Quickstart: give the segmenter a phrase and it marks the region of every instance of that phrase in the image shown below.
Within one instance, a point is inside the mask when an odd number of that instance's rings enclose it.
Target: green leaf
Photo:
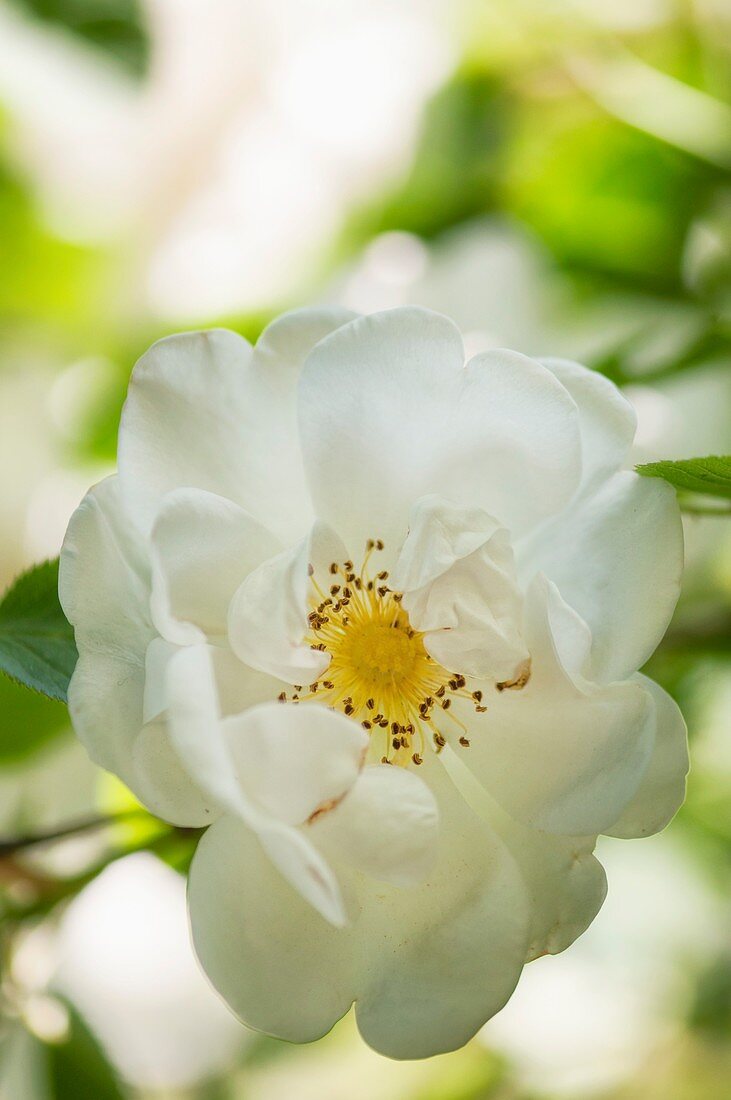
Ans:
[[[635,470],[643,476],[662,478],[680,490],[727,499],[731,499],[731,455],[711,456],[673,461],[668,460],[638,465]]]
[[[78,657],[72,628],[64,616],[58,597],[58,558],[36,566],[20,576],[6,593],[0,605],[0,669],[13,679],[51,698],[65,701],[69,681]]]
[[[46,745],[68,732],[70,728],[68,711],[63,703],[45,697],[0,674],[0,769],[17,765]]]
[[[99,1045],[76,1011],[66,1003],[70,1018],[70,1027],[68,1039],[61,1043],[48,1046],[48,1064],[52,1100],[124,1100],[125,1093],[121,1089],[114,1072],[108,1063]]]

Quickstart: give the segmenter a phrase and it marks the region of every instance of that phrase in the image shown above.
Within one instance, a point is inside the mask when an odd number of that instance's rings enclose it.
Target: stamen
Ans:
[[[384,731],[384,763],[421,766],[427,747],[438,753],[447,745],[447,738],[434,722],[435,712],[443,714],[461,729],[460,745],[469,746],[468,727],[452,710],[452,698],[463,698],[479,713],[486,711],[480,690],[470,691],[465,676],[442,668],[426,651],[423,632],[413,629],[402,606],[402,594],[388,586],[389,571],[383,568],[372,577],[367,574],[371,555],[385,548],[382,539],[368,539],[359,573],[351,560],[328,563],[328,574],[332,578],[327,595],[320,586],[312,569],[308,569],[316,599],[308,616],[310,648],[330,655],[326,677],[311,683],[305,696],[297,684],[288,700],[296,704],[313,699],[358,721],[367,732]],[[284,691],[277,698],[288,701]]]

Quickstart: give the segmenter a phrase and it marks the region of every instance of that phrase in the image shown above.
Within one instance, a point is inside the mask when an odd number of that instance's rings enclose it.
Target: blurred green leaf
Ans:
[[[378,233],[393,230],[413,232],[428,238],[472,216],[494,209],[499,175],[499,153],[508,133],[511,99],[509,92],[490,75],[476,71],[460,70],[431,100],[426,107],[413,163],[405,179],[389,194],[369,203],[352,214],[344,236],[344,249],[355,249]]]
[[[711,456],[673,461],[668,460],[638,465],[637,472],[644,476],[662,478],[678,489],[699,494],[731,499],[731,455],[724,456]]]
[[[0,604],[0,669],[13,679],[51,698],[65,701],[68,684],[77,659],[77,653],[72,628],[64,616],[58,597],[58,559],[37,565],[20,576],[8,591]]]
[[[35,753],[44,745],[63,734],[69,729],[68,711],[62,702],[44,697],[5,676],[0,674],[0,768],[14,765]]]
[[[75,1010],[66,1005],[70,1019],[69,1035],[66,1041],[48,1047],[49,1083],[53,1100],[124,1100],[125,1094],[122,1090],[98,1043]]]
[[[135,75],[142,75],[147,65],[149,48],[139,4],[134,0],[14,0],[15,5],[42,20],[62,27],[96,48],[101,49]]]

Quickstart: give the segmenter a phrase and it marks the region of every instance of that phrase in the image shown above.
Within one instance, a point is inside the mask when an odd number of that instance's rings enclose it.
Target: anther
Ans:
[[[421,765],[423,761],[419,753],[414,753],[412,756],[413,763],[416,765]]]
[[[459,744],[463,746],[464,747],[469,747],[470,743],[469,739],[462,735],[459,739]]]

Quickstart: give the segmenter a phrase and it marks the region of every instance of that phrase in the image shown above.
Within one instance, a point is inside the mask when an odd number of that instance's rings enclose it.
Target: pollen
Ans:
[[[390,588],[388,570],[369,571],[371,556],[384,548],[381,539],[369,539],[359,573],[351,561],[330,563],[325,593],[310,570],[312,604],[308,617],[310,646],[331,656],[324,678],[310,686],[309,694],[289,696],[289,701],[299,703],[313,699],[358,721],[373,739],[378,738],[377,754],[384,763],[421,766],[428,745],[438,754],[448,742],[445,726],[456,733],[455,744],[469,746],[466,725],[450,710],[451,696],[461,696],[480,712],[481,692],[469,692],[466,677],[440,666],[429,654],[424,643],[424,634],[414,629],[402,604],[402,594]]]

